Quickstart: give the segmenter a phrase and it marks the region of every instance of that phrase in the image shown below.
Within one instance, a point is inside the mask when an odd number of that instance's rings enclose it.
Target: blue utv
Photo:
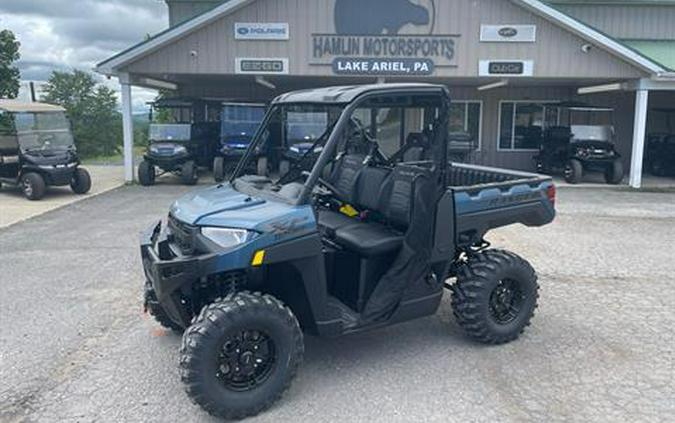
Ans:
[[[213,174],[215,182],[221,182],[230,177],[232,172],[247,150],[253,136],[260,124],[264,116],[266,108],[265,104],[249,103],[239,103],[229,102],[223,104],[221,123],[221,130],[218,150],[213,162]]]
[[[538,227],[554,220],[555,188],[550,177],[464,164],[447,163],[447,146],[450,97],[445,86],[425,84],[384,84],[328,88],[288,93],[275,99],[229,182],[189,194],[172,204],[167,221],[154,223],[141,238],[141,253],[145,276],[145,307],[162,325],[183,333],[180,360],[181,378],[191,399],[213,415],[229,418],[252,416],[271,406],[289,386],[304,356],[303,335],[335,336],[375,329],[435,314],[446,289],[451,292],[454,315],[468,336],[482,343],[499,344],[515,340],[532,319],[538,296],[537,276],[528,262],[511,252],[490,248],[484,236],[491,229],[516,223]],[[297,113],[323,113],[329,125],[306,152],[309,163],[302,159],[278,179],[244,174],[257,149],[282,137],[284,113],[290,109]],[[400,109],[400,131],[379,130],[381,109]],[[408,161],[410,148],[420,149],[417,160]],[[310,154],[318,147],[323,147],[317,158]]]

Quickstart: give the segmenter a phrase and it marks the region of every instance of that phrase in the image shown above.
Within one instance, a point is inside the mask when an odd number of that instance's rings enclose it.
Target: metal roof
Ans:
[[[65,108],[58,106],[44,103],[30,102],[23,102],[15,100],[0,99],[0,110],[8,112],[17,113],[26,112],[30,113],[51,112],[65,112]]]
[[[272,103],[349,103],[361,95],[369,93],[395,93],[398,91],[409,91],[418,89],[421,91],[431,91],[438,90],[447,92],[447,88],[442,85],[423,83],[391,83],[387,84],[375,84],[344,86],[337,86],[314,89],[294,91],[278,96]]]

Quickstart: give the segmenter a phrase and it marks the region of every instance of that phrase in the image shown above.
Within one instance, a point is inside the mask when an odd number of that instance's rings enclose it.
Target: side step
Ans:
[[[335,297],[329,297],[327,303],[328,307],[332,308],[335,312],[342,324],[343,331],[349,328],[354,327],[358,324],[359,318],[359,314],[348,306]]]

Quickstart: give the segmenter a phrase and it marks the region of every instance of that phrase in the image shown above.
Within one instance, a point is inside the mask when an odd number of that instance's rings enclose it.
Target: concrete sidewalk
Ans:
[[[30,218],[64,206],[108,191],[124,184],[123,166],[83,166],[90,172],[92,180],[92,187],[89,193],[82,195],[75,195],[68,186],[60,187],[50,187],[45,197],[39,201],[30,201],[25,198],[19,188],[3,185],[0,189],[0,228],[5,227]]]

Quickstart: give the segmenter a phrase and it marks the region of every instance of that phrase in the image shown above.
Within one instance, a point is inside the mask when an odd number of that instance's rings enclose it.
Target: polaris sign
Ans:
[[[234,31],[235,33],[235,39],[240,40],[289,40],[289,23],[235,23]]]

